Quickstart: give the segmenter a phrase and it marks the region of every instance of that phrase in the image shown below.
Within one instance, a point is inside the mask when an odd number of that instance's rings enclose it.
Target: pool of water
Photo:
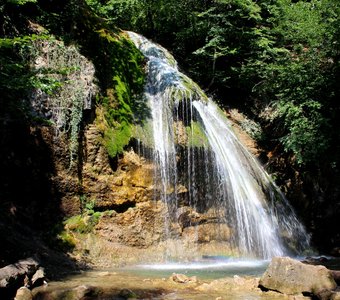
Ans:
[[[260,277],[267,268],[269,261],[265,260],[240,259],[220,257],[205,257],[200,260],[189,262],[170,262],[162,264],[142,264],[111,269],[86,271],[80,274],[67,277],[60,281],[51,282],[46,286],[40,287],[33,291],[38,299],[47,300],[74,299],[65,297],[79,292],[79,290],[87,286],[94,287],[100,292],[92,297],[87,297],[88,300],[116,300],[128,299],[123,294],[130,290],[136,295],[136,299],[171,300],[178,299],[187,300],[191,299],[200,300],[210,299],[233,300],[275,300],[288,299],[284,295],[272,292],[265,293],[257,288],[258,282],[255,277]],[[183,274],[189,277],[196,276],[197,280],[185,284],[176,282],[170,278],[173,273]],[[338,266],[339,261],[328,258],[322,258],[321,260],[333,266]],[[312,258],[311,262],[320,260],[320,258]]]
[[[199,261],[184,263],[173,262],[162,264],[143,264],[124,268],[120,270],[123,270],[144,276],[155,277],[165,277],[167,278],[174,273],[184,274],[188,276],[196,276],[202,279],[216,279],[226,277],[231,277],[235,275],[242,276],[253,276],[260,277],[266,269],[269,263],[267,260],[256,260],[234,259],[211,258]]]

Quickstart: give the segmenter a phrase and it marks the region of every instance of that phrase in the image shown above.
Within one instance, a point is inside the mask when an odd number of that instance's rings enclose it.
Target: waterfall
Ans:
[[[197,212],[213,215],[217,227],[224,224],[230,228],[231,236],[225,243],[234,246],[240,255],[263,258],[286,255],[290,252],[298,253],[309,247],[309,237],[284,196],[255,158],[247,151],[234,134],[228,120],[221,111],[192,80],[178,70],[176,61],[166,49],[133,32],[127,32],[130,38],[145,56],[147,60],[147,80],[145,88],[145,94],[151,113],[151,120],[153,136],[153,158],[157,167],[155,179],[160,191],[160,198],[168,208],[165,227],[169,228],[171,223],[176,221],[181,210],[179,195],[181,189],[186,191],[185,203]]]

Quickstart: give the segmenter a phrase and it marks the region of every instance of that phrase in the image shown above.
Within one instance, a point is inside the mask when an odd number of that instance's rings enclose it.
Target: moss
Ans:
[[[65,227],[69,230],[74,231],[82,231],[86,226],[85,222],[84,221],[82,216],[81,215],[77,215],[71,217],[64,222]]]
[[[123,122],[123,123],[114,128],[109,128],[105,131],[104,136],[104,144],[110,157],[114,157],[118,154],[123,152],[125,146],[129,143],[131,136],[131,126],[125,122]]]
[[[68,232],[66,231],[62,231],[59,235],[58,233],[57,240],[58,244],[57,246],[58,248],[63,250],[70,251],[74,249],[76,245],[76,241],[74,237]]]
[[[102,74],[110,78],[109,83],[107,77],[103,80],[105,91],[103,96],[98,100],[98,104],[102,107],[101,115],[97,115],[97,123],[101,123],[101,127],[103,138],[103,143],[110,157],[114,157],[118,154],[123,152],[125,146],[127,146],[132,136],[133,127],[135,123],[141,123],[148,115],[148,110],[142,95],[144,87],[145,74],[143,68],[144,62],[144,58],[137,48],[121,33],[120,35],[109,31],[105,29],[102,29],[97,31],[102,43],[105,47],[106,57],[108,60]]]
[[[43,2],[39,3],[39,7],[45,17],[40,18],[52,33],[58,36],[67,43],[77,44],[81,53],[95,65],[96,75],[101,93],[97,100],[97,106],[102,106],[104,111],[97,123],[102,123],[102,128],[103,143],[107,149],[110,156],[116,156],[129,142],[128,134],[132,125],[140,122],[147,117],[148,110],[142,96],[145,78],[144,65],[145,58],[129,39],[125,33],[110,25],[103,19],[94,14],[84,0],[76,1],[71,0],[63,2],[53,1],[54,5],[48,5]],[[116,146],[111,145],[116,141],[120,144]],[[109,137],[114,139],[109,141]]]
[[[191,147],[208,147],[208,140],[201,125],[197,122],[193,122],[195,121],[191,122],[191,126],[186,127],[186,133],[188,137],[188,146]]]
[[[208,97],[207,96],[201,88],[192,80],[188,77],[184,75],[182,77],[182,83],[185,88],[186,96],[187,99],[192,98],[192,99],[199,98],[199,99],[207,102],[208,101]]]
[[[76,240],[72,232],[68,230],[65,230],[64,226],[65,225],[61,223],[57,223],[56,225],[52,227],[50,231],[46,232],[46,233],[43,237],[43,239],[51,248],[66,252],[68,251],[72,251],[76,246]]]
[[[133,129],[132,133],[133,137],[140,141],[144,146],[152,148],[154,144],[153,130],[152,126],[152,122],[149,120],[148,120],[143,124],[134,126]]]
[[[73,216],[65,221],[64,220],[64,225],[66,229],[66,230],[76,232],[82,234],[84,234],[92,232],[94,228],[98,223],[103,213],[99,212],[94,212],[89,215],[90,214],[79,215]]]

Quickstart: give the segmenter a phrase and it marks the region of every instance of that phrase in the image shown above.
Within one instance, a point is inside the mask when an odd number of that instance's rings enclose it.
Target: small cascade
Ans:
[[[239,255],[266,259],[275,256],[287,255],[292,250],[295,254],[309,248],[309,237],[297,219],[293,210],[283,195],[254,157],[247,151],[234,134],[228,121],[221,110],[216,106],[192,80],[178,70],[176,61],[167,50],[132,32],[127,32],[131,39],[147,59],[147,82],[145,88],[145,94],[151,113],[151,124],[153,139],[153,159],[156,165],[155,183],[160,193],[160,199],[166,204],[168,212],[165,223],[165,227],[169,236],[172,222],[178,222],[184,207],[191,207],[192,212],[209,214],[209,221],[198,218],[190,218],[190,225],[214,222],[216,228],[223,229],[220,238],[228,247],[236,249]],[[225,231],[230,231],[229,236]]]

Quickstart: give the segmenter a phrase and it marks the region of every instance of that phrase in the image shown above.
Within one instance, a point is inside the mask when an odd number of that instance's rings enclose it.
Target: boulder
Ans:
[[[339,291],[333,292],[332,293],[330,299],[331,300],[340,300],[340,289]]]
[[[334,290],[337,285],[330,270],[323,266],[317,266],[304,264],[299,261],[286,257],[274,257],[259,282],[259,287],[264,290],[272,290],[291,295],[303,294],[308,295],[316,295],[327,290]]]
[[[88,297],[94,296],[98,294],[99,292],[99,290],[95,287],[86,285],[82,285],[73,289],[74,294],[76,299],[85,299]]]
[[[335,281],[339,286],[340,284],[340,271],[338,270],[330,270],[333,277]]]
[[[31,258],[26,259],[18,261],[17,263],[9,265],[5,267],[0,269],[0,288],[18,288],[25,285],[29,284],[29,280],[32,276],[37,270],[39,265],[38,262]]]
[[[31,279],[31,282],[32,288],[43,285],[45,282],[45,274],[44,269],[40,267],[33,275]]]
[[[132,290],[128,289],[123,289],[119,292],[119,296],[123,298],[124,299],[137,299],[137,296]]]
[[[179,274],[173,273],[169,280],[171,280],[177,283],[197,283],[198,281],[196,276],[189,277],[183,274]]]
[[[98,288],[93,286],[85,285],[81,285],[76,287],[67,289],[58,289],[54,290],[44,289],[38,288],[34,293],[34,299],[45,300],[82,300],[98,299],[99,297],[98,295],[103,291]]]
[[[15,300],[32,300],[33,298],[33,296],[31,290],[30,290],[26,287],[22,287],[17,290],[16,295],[14,299]]]

